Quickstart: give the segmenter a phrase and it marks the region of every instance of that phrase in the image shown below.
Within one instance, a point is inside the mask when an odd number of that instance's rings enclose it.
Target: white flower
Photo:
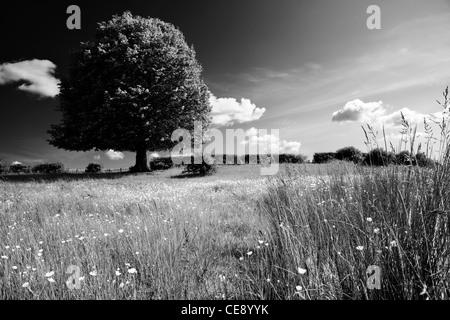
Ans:
[[[123,233],[125,231],[123,229],[119,229],[118,231],[119,233]]]
[[[250,251],[246,254],[249,256],[250,256],[254,253],[251,251]]]
[[[359,246],[355,248],[358,250],[361,251],[365,250],[364,249],[364,247],[363,246]]]
[[[121,274],[119,270],[116,270],[115,272],[116,276],[120,276]]]
[[[106,237],[110,235],[108,233],[104,233],[105,238]]]
[[[369,217],[365,219],[367,220],[365,221],[369,222],[373,222],[373,219],[370,217]]]
[[[9,246],[5,246],[6,249],[9,249],[11,247]]]
[[[85,277],[83,276],[79,278],[79,281],[84,281],[85,279]]]
[[[94,270],[89,273],[90,275],[95,277],[96,275],[97,277],[97,272],[98,271]]]
[[[244,260],[244,257],[240,257],[239,260],[242,261]]]
[[[134,268],[130,268],[129,270],[128,268],[128,273],[133,274],[137,273],[137,270]]]
[[[19,268],[16,266],[12,266],[12,269],[17,270]]]
[[[390,247],[397,247],[397,242],[394,240],[390,242]]]
[[[46,272],[45,277],[47,277],[48,278],[53,276],[55,273],[54,271],[51,271],[47,273]]]
[[[0,257],[3,259],[8,259],[8,256],[4,255]]]
[[[264,242],[265,241],[259,240],[258,241],[261,246]]]
[[[299,291],[301,291],[303,289],[302,286],[298,285],[300,286],[296,286],[296,290]]]
[[[374,231],[375,234],[379,234],[380,233],[380,229],[379,228],[375,228]]]
[[[55,280],[52,278],[48,278],[48,281],[51,283],[55,283]]]
[[[23,289],[24,288],[28,288],[29,286],[29,282],[26,282],[22,284]]]
[[[307,270],[300,267],[299,266],[297,270],[298,272],[298,273],[302,275],[306,273],[307,271]]]
[[[132,264],[126,263],[125,262],[125,266],[130,267],[131,265]]]
[[[125,285],[122,281],[119,286],[119,288],[123,288]]]

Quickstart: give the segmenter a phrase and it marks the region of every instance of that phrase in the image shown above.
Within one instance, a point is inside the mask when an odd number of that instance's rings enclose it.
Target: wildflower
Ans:
[[[125,285],[122,281],[119,286],[119,288],[123,288]]]
[[[137,250],[136,255],[139,255],[139,252]]]
[[[133,274],[137,273],[137,270],[134,268],[130,268],[132,269],[128,269],[128,273]]]
[[[47,273],[46,272],[45,277],[47,277],[48,278],[53,276],[55,273],[54,271],[51,271]]]
[[[47,280],[51,283],[55,283],[55,280],[52,278],[48,278]]]
[[[110,235],[108,233],[104,233],[105,238],[106,237]]]
[[[119,270],[116,270],[115,272],[116,276],[120,276],[121,274]]]
[[[42,245],[43,243],[43,241],[40,241],[39,244]]]
[[[240,257],[239,260],[242,261],[244,260],[244,257]]]
[[[397,247],[397,242],[394,240],[390,242],[390,247]]]
[[[265,281],[270,282],[271,282],[271,279],[269,278]]]
[[[375,228],[374,231],[375,234],[379,234],[380,233],[380,229],[379,228]]]
[[[119,233],[123,233],[125,231],[123,229],[119,229],[118,231]]]
[[[132,264],[126,263],[125,262],[125,266],[130,267],[131,265]]]
[[[367,220],[365,221],[369,222],[373,222],[373,219],[370,217],[369,217],[365,219]]]
[[[22,284],[23,289],[24,288],[28,288],[29,286],[29,282],[26,282]]]
[[[297,270],[300,275],[302,275],[306,273],[307,271],[307,270],[300,267],[299,266]]]
[[[246,254],[249,256],[250,256],[254,253],[251,251],[250,251]]]
[[[3,259],[8,259],[8,256],[4,255],[0,257]]]
[[[85,277],[83,276],[79,278],[79,281],[84,281],[85,279]]]
[[[258,241],[261,246],[264,242],[265,241],[259,240]]]
[[[94,270],[89,273],[90,275],[95,277],[96,275],[97,277],[97,272],[98,271]]]
[[[355,248],[359,251],[363,251],[364,249],[364,247],[363,246],[359,246]]]
[[[299,291],[301,291],[303,289],[302,286],[298,285],[297,287],[296,285],[296,290]]]
[[[17,270],[19,268],[16,266],[12,266],[13,271],[14,270]]]
[[[8,250],[10,247],[11,246],[6,246],[4,247]]]

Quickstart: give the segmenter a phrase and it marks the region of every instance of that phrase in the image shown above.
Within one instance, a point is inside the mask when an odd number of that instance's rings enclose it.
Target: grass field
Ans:
[[[443,209],[448,208],[448,173],[444,171],[404,167],[364,168],[344,163],[334,163],[330,165],[299,165],[283,166],[276,177],[260,177],[260,166],[221,166],[217,175],[204,177],[178,178],[181,168],[141,175],[115,175],[74,179],[64,176],[60,180],[50,179],[0,181],[0,299],[427,299],[447,299],[449,295],[449,240],[447,212]],[[370,289],[366,272],[369,266],[378,266],[381,271],[380,289]]]

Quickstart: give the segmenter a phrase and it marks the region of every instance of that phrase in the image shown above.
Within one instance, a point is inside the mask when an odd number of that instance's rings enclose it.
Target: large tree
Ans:
[[[192,131],[194,127],[194,121],[201,121],[205,130],[211,122],[209,98],[210,93],[201,76],[202,68],[196,59],[194,48],[188,46],[182,33],[173,25],[157,19],[134,16],[128,11],[120,16],[115,16],[109,21],[100,23],[93,40],[81,43],[81,47],[71,54],[68,76],[61,81],[60,104],[57,109],[62,112],[62,122],[58,125],[53,125],[49,131],[51,145],[71,151],[110,150],[136,152],[135,171],[148,171],[147,151],[169,150],[174,144],[171,140],[172,131],[180,128]]]

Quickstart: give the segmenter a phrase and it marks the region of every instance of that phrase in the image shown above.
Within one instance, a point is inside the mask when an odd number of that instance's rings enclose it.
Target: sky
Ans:
[[[19,161],[28,164],[60,161],[70,168],[84,168],[89,162],[99,162],[108,168],[126,168],[134,164],[134,154],[111,150],[84,152],[72,152],[58,149],[48,144],[50,125],[59,123],[62,115],[55,109],[58,105],[59,78],[66,74],[69,61],[69,52],[93,37],[98,23],[128,10],[135,15],[162,19],[173,24],[182,31],[189,45],[193,45],[203,69],[203,77],[210,90],[214,128],[222,131],[243,129],[254,143],[276,144],[280,152],[305,154],[311,159],[315,152],[331,152],[346,146],[354,146],[366,152],[365,137],[361,126],[369,123],[377,130],[384,128],[388,139],[398,146],[401,111],[410,123],[418,123],[418,133],[423,133],[423,119],[443,110],[435,101],[442,98],[442,92],[450,82],[450,0],[321,0],[311,1],[289,0],[248,0],[134,1],[130,0],[117,3],[102,1],[51,2],[11,1],[2,5],[2,17],[0,24],[0,158],[7,162]],[[67,7],[74,4],[81,8],[81,30],[70,30],[66,27]],[[371,14],[366,11],[370,5],[378,5],[381,11],[381,29],[370,30],[366,25]],[[267,129],[267,135],[258,135],[258,129]]]

